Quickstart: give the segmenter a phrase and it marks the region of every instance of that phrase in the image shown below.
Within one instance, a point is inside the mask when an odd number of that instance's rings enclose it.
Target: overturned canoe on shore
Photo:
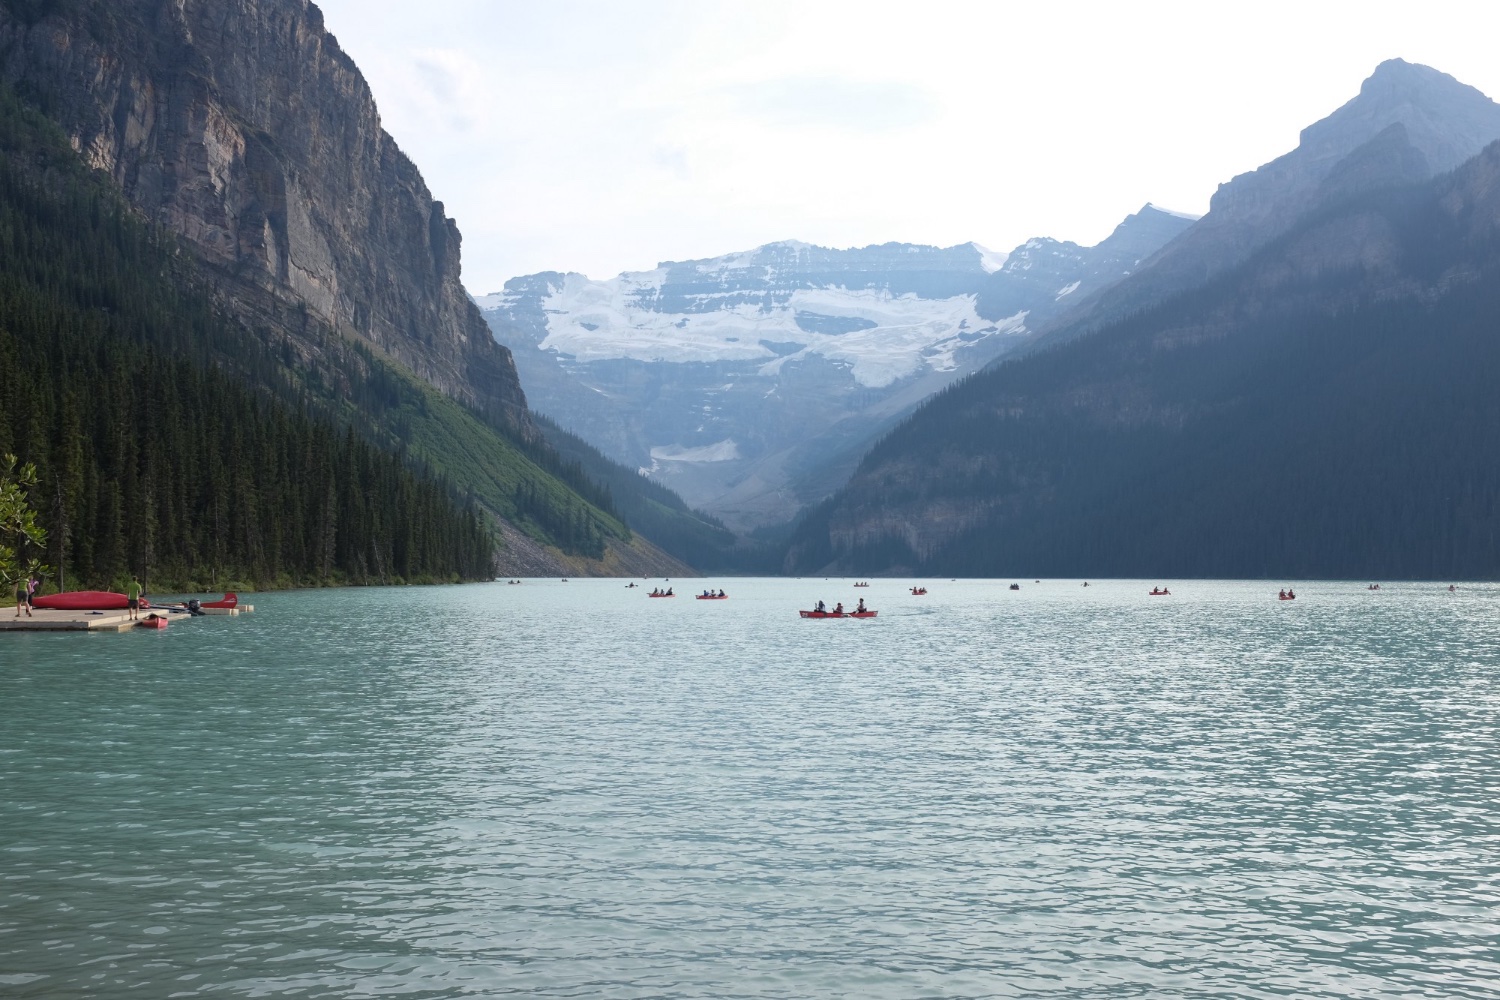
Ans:
[[[33,598],[33,608],[50,610],[119,610],[128,608],[129,602],[126,596],[120,593],[95,591],[75,591]]]

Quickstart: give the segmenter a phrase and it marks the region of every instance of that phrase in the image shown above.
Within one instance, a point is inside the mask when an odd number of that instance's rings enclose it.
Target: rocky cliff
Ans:
[[[325,28],[319,8],[305,0],[0,0],[0,75],[47,110],[89,164],[109,174],[143,214],[173,230],[211,266],[226,305],[249,322],[286,332],[295,348],[310,353],[328,328],[370,343],[450,395],[529,433],[525,401],[509,351],[497,344],[460,283],[460,232],[429,192],[418,170],[381,126],[374,100],[361,73]]]

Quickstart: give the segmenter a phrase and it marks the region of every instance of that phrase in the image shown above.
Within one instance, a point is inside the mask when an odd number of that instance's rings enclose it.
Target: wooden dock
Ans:
[[[116,610],[99,612],[35,609],[29,618],[24,615],[16,618],[12,607],[0,609],[0,631],[127,631],[136,627],[136,621],[130,619],[128,610]],[[171,624],[191,618],[189,614],[146,608],[138,612],[141,619],[153,613],[165,616]],[[235,616],[252,613],[253,606],[243,605],[235,609],[205,609],[207,614]]]
[[[0,631],[124,631],[136,627],[136,622],[129,618],[129,612],[124,610],[97,612],[35,609],[30,617],[14,617],[13,606],[8,612],[0,611]],[[190,616],[174,614],[169,616],[169,621]],[[142,617],[153,612],[148,609],[139,613]]]

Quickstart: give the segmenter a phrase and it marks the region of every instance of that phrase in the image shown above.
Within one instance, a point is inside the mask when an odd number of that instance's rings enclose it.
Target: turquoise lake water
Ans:
[[[255,616],[177,621],[162,634],[0,635],[0,997],[138,997],[1498,997],[1500,985],[1500,588],[1306,583],[1295,602],[1277,602],[1275,584],[1174,582],[1172,598],[1147,598],[1151,583],[933,581],[928,597],[910,597],[902,582],[719,580],[730,601],[652,600],[614,580],[254,595]],[[875,621],[798,621],[796,608],[864,596],[881,614]]]

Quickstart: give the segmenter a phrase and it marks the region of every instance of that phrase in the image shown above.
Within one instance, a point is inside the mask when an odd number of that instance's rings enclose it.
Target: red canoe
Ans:
[[[1278,600],[1294,600],[1296,599],[1295,595],[1280,595]]]
[[[798,612],[803,619],[862,618],[875,618],[879,612],[873,611],[840,613],[836,612],[829,612],[807,611],[803,610]]]
[[[66,592],[33,599],[33,606],[38,609],[65,610],[118,610],[128,608],[128,600],[124,594],[110,592],[88,591]]]
[[[165,629],[168,624],[168,619],[164,616],[152,614],[137,621],[137,627],[156,629]]]
[[[237,607],[237,594],[233,592],[227,592],[222,600],[214,602],[205,602],[200,605],[201,608],[210,609],[232,609]]]

